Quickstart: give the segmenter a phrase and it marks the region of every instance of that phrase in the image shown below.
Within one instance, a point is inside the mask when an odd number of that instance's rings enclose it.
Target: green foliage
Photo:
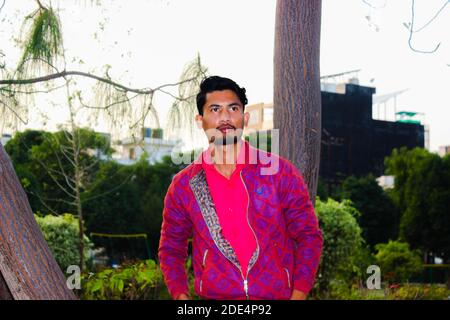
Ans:
[[[146,233],[149,237],[151,256],[155,259],[159,241],[159,237],[162,220],[163,200],[172,178],[182,167],[172,163],[169,156],[161,162],[151,165],[144,159],[130,166],[124,166],[114,162],[103,162],[97,172],[91,186],[84,195],[86,199],[92,199],[85,202],[86,226],[89,232],[116,233]],[[122,240],[105,240],[94,238],[95,243],[105,247],[109,256],[120,261],[124,252],[128,253],[128,258],[132,257],[144,259],[148,258],[147,251],[142,242],[131,247],[129,243]],[[106,193],[107,196],[99,197],[97,196]]]
[[[55,259],[64,273],[66,272],[68,266],[73,265],[79,265],[79,251],[78,247],[79,241],[79,223],[77,218],[70,214],[62,214],[64,215],[57,216],[47,215],[43,217],[35,215],[36,220],[40,227],[46,241],[50,248]],[[88,255],[88,249],[93,246],[88,237],[84,236],[85,252],[86,259]]]
[[[407,284],[393,290],[390,290],[387,296],[387,299],[392,300],[450,300],[450,290],[442,285],[427,285],[411,284]]]
[[[162,299],[168,299],[169,296],[163,282],[162,274],[159,268],[153,260],[147,260],[134,264],[126,265],[118,269],[106,269],[96,274],[87,274],[82,276],[82,288],[80,293],[81,299],[92,300],[129,300]]]
[[[324,239],[324,246],[314,294],[323,296],[328,298],[331,293],[330,289],[337,283],[342,283],[350,287],[353,282],[365,273],[367,266],[371,264],[371,257],[364,245],[364,242],[361,236],[361,229],[358,225],[357,220],[359,213],[351,204],[350,200],[345,200],[340,203],[330,198],[325,202],[316,200],[316,211],[318,215],[320,227],[323,233]]]
[[[386,192],[379,186],[373,174],[365,177],[356,177],[352,176],[344,180],[340,193],[340,199],[350,199],[355,207],[361,214],[357,219],[362,231],[363,237],[368,245],[373,249],[376,244],[385,242],[397,239],[398,233],[400,215],[398,210],[393,202]]]
[[[31,207],[34,212],[47,212],[49,207],[56,212],[74,212],[74,206],[66,200],[72,200],[61,187],[71,190],[67,183],[74,180],[74,160],[71,156],[71,150],[70,139],[74,137],[68,132],[61,131],[54,133],[39,131],[28,130],[17,134],[6,144],[5,149],[11,158],[19,178],[29,198]],[[106,137],[89,129],[80,128],[74,133],[77,137],[80,154],[79,159],[79,168],[83,174],[82,178],[81,193],[92,183],[93,177],[99,166],[94,150],[100,151],[106,155],[110,155],[112,150]]]
[[[350,287],[345,285],[334,285],[333,290],[334,294],[333,298],[340,300],[446,300],[450,299],[450,290],[443,285],[415,284],[403,284],[397,286],[387,287],[384,289],[372,290],[354,285]]]
[[[397,241],[390,241],[386,244],[379,244],[375,247],[378,252],[375,256],[377,265],[380,267],[383,281],[390,283],[398,283],[405,282],[414,275],[422,271],[422,261],[420,252],[410,250],[409,244]]]
[[[58,57],[63,54],[62,43],[62,35],[60,22],[56,12],[51,8],[45,8],[43,7],[38,9],[31,15],[27,17],[26,22],[30,19],[32,19],[32,23],[30,28],[27,33],[27,37],[25,41],[23,54],[18,67],[19,70],[23,68],[27,60],[34,59],[34,63],[38,65],[43,62],[45,62],[49,65],[55,65],[55,62]]]
[[[16,133],[11,140],[9,140],[5,146],[5,150],[10,157],[14,165],[21,164],[28,164],[32,161],[31,156],[31,150],[33,146],[42,144],[44,140],[44,131],[36,130],[24,130],[26,131]]]
[[[424,149],[417,148],[410,150],[403,148],[399,150],[394,149],[391,155],[385,161],[387,173],[395,176],[395,187],[391,194],[394,201],[402,213],[400,224],[400,239],[405,240],[414,248],[418,248],[424,251],[432,252],[444,258],[444,261],[450,261],[450,216],[447,211],[450,206],[450,155],[442,158],[435,154],[431,153]]]

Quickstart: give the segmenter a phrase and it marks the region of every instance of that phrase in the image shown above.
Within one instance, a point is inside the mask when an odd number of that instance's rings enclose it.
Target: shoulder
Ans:
[[[185,188],[189,186],[189,182],[191,178],[195,176],[201,169],[201,165],[197,164],[198,163],[193,162],[173,176],[171,184],[171,187],[176,188]]]

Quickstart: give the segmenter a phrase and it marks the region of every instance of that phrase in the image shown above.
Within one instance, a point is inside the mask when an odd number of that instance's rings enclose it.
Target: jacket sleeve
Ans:
[[[176,187],[174,180],[169,187],[164,201],[163,218],[159,248],[158,254],[160,266],[166,284],[169,292],[173,299],[176,299],[180,294],[184,293],[189,294],[189,289],[185,264],[188,254],[188,240],[192,234],[192,223],[188,213],[183,207],[177,192],[181,192],[184,190]]]
[[[323,244],[323,238],[314,209],[309,197],[308,189],[304,181],[302,176],[295,166],[286,161],[280,177],[280,199],[286,222],[288,235],[295,241],[295,259],[293,277],[293,285],[294,289],[307,293],[312,289],[320,261]]]

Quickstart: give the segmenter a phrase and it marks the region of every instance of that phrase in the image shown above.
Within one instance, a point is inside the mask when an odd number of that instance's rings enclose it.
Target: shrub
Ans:
[[[79,253],[79,228],[78,219],[71,214],[67,213],[59,216],[47,215],[42,217],[35,215],[36,220],[53,255],[64,274],[66,271],[68,266],[73,265],[79,265],[80,258]],[[84,236],[85,254],[86,259],[88,255],[88,250],[93,246],[87,236]]]
[[[379,244],[374,247],[378,251],[375,256],[376,262],[380,268],[383,280],[389,283],[398,283],[405,282],[414,275],[419,273],[423,270],[420,252],[410,250],[409,244],[397,241],[390,241],[386,244]]]
[[[342,286],[350,288],[357,278],[361,278],[362,274],[370,263],[371,256],[366,248],[361,233],[361,229],[358,224],[356,218],[360,214],[351,204],[350,200],[345,200],[340,203],[330,198],[326,202],[322,202],[319,198],[316,202],[316,210],[324,239],[324,246],[316,284],[313,294],[326,298],[333,298],[333,288],[339,288],[336,294],[339,296]]]
[[[394,300],[450,300],[450,290],[443,285],[427,285],[411,284],[407,284],[389,292],[387,298]]]
[[[125,265],[117,269],[106,269],[96,274],[86,274],[82,276],[82,288],[79,294],[82,299],[93,300],[133,300],[160,299],[169,299],[170,297],[167,292],[160,269],[153,260],[147,260],[133,264]]]

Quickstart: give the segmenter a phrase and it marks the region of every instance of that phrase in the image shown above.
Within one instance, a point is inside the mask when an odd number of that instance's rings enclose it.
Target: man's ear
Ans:
[[[245,112],[244,115],[244,127],[247,127],[248,125],[249,120],[250,118],[250,114],[249,112]]]
[[[198,128],[201,129],[203,128],[203,118],[202,116],[198,114],[198,115],[195,116],[195,120]]]

